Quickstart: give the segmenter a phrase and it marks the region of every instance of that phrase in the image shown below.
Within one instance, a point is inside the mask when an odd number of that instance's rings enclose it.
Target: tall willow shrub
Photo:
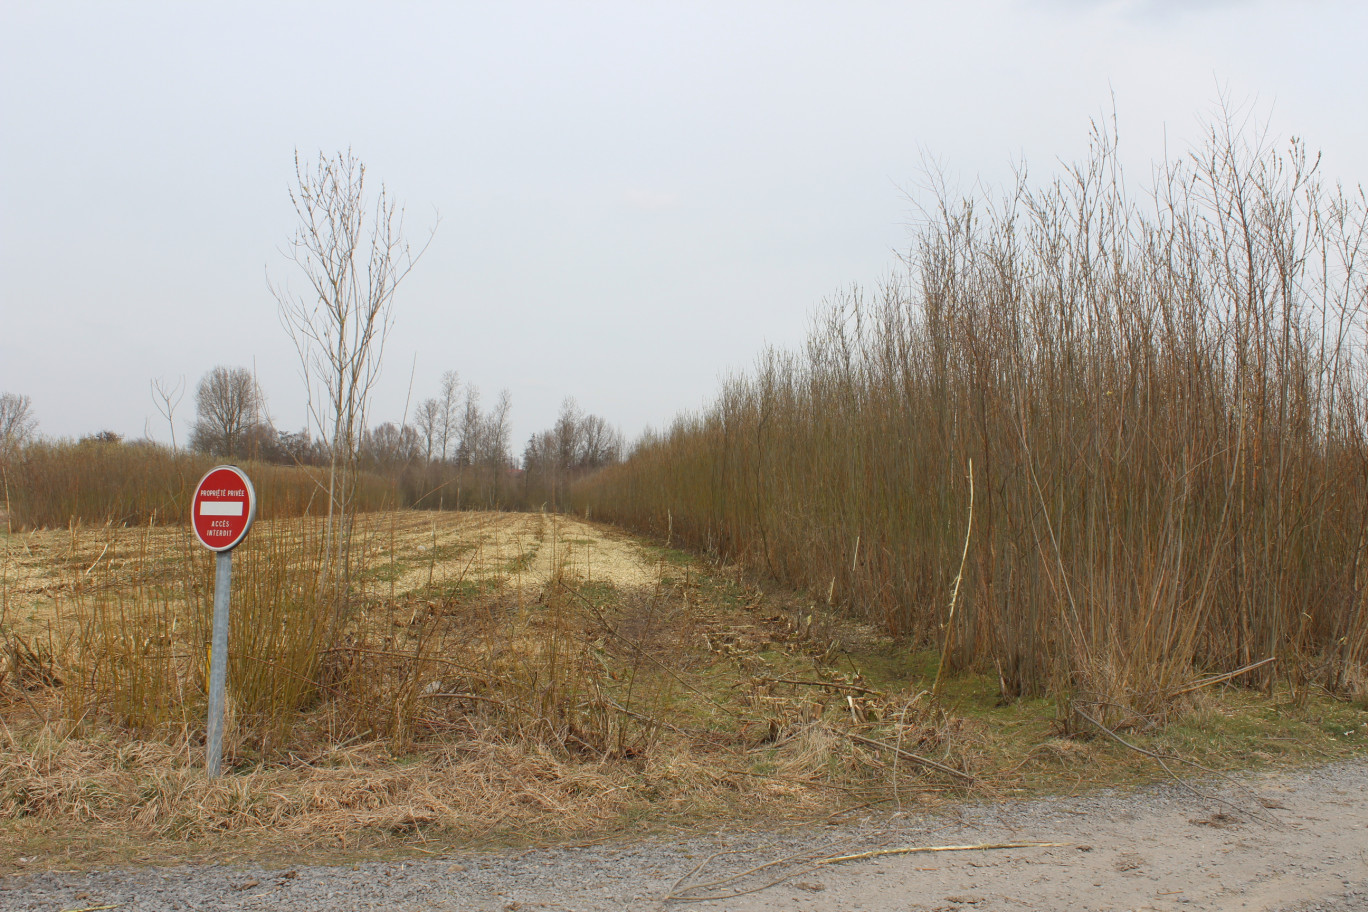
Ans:
[[[1096,129],[1088,158],[1041,187],[1022,180],[999,196],[957,200],[942,192],[917,233],[904,276],[870,296],[855,290],[828,304],[802,352],[769,352],[751,374],[729,380],[712,406],[641,442],[629,460],[578,485],[576,505],[601,517],[728,556],[857,611],[916,641],[945,645],[954,583],[969,539],[950,639],[951,662],[996,673],[1006,696],[1051,692],[1145,714],[1161,707],[1198,673],[1232,671],[1276,655],[1245,680],[1268,684],[1276,674],[1342,691],[1360,687],[1368,647],[1368,476],[1364,237],[1368,229],[1364,191],[1325,186],[1300,142],[1281,150],[1246,138],[1225,123],[1211,127],[1203,146],[1182,161],[1162,163],[1151,191],[1133,193],[1124,181],[1111,131]]]

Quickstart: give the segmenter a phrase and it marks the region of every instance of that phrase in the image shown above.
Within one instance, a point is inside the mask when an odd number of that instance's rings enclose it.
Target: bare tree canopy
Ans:
[[[505,389],[500,392],[493,409],[484,417],[484,427],[481,437],[483,444],[483,451],[478,455],[481,462],[500,469],[507,467],[510,462],[510,442],[511,430],[510,421],[512,401],[510,392]]]
[[[31,439],[36,430],[37,422],[31,410],[31,397],[24,395],[6,392],[0,394],[0,459],[5,458]]]
[[[219,456],[231,458],[248,455],[250,443],[259,435],[263,398],[251,371],[247,369],[217,366],[203,376],[195,391],[197,418],[191,437],[191,448]]]
[[[456,371],[448,370],[442,375],[437,396],[426,399],[416,408],[415,425],[422,438],[426,459],[445,463],[452,455],[452,444],[456,445],[455,457],[458,464],[462,464],[462,442],[468,426],[468,417],[462,409],[461,386],[459,375]],[[467,403],[472,392],[478,402],[478,390],[470,386],[467,391]]]
[[[475,464],[478,454],[482,447],[481,439],[483,428],[483,420],[479,403],[480,399],[479,389],[473,385],[467,384],[464,404],[461,410],[458,424],[456,462],[458,466],[465,467]]]
[[[386,422],[366,432],[363,439],[361,453],[363,463],[369,467],[391,470],[415,462],[421,454],[424,444],[420,432],[409,425],[399,426],[391,422]]]
[[[625,447],[621,433],[600,416],[583,412],[571,396],[563,401],[560,413],[553,428],[531,437],[526,445],[523,456],[526,484],[530,487],[535,479],[543,488],[551,505],[558,508],[562,505],[569,482],[593,470],[617,463],[621,460]]]
[[[420,439],[423,453],[423,458],[427,461],[431,461],[435,454],[434,449],[440,438],[440,423],[439,404],[436,399],[429,398],[420,403],[415,412],[414,425]]]
[[[458,372],[449,370],[442,375],[439,396],[435,401],[437,407],[440,447],[438,458],[444,462],[450,455],[450,447],[458,430],[458,415],[460,382]]]

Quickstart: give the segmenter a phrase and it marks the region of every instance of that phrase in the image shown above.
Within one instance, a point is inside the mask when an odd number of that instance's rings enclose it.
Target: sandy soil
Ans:
[[[1368,768],[1362,761],[1311,773],[1256,777],[1246,782],[1256,797],[1226,788],[1224,797],[1234,806],[1197,798],[1172,785],[1135,794],[966,810],[942,830],[896,844],[947,845],[1011,842],[1058,842],[1063,846],[889,856],[849,865],[819,867],[768,890],[743,897],[696,904],[698,908],[748,911],[787,909],[949,910],[954,909],[1033,910],[1201,910],[1285,909],[1327,899],[1348,908],[1368,907]]]
[[[738,912],[872,910],[919,912],[955,910],[1216,910],[1306,911],[1368,909],[1368,760],[1360,759],[1311,770],[1244,777],[1237,786],[1200,783],[1201,799],[1173,782],[1133,792],[1015,803],[968,805],[933,815],[901,814],[779,834],[733,833],[679,840],[657,838],[587,846],[422,858],[411,861],[281,870],[211,866],[79,873],[20,874],[0,879],[0,908],[18,910],[93,908],[228,910],[233,909],[613,910],[697,908]],[[1005,842],[1063,844],[1058,846],[915,853],[822,864],[833,856],[906,847],[972,846]]]
[[[655,585],[659,578],[659,568],[647,559],[643,550],[630,536],[569,517],[547,517],[549,547],[541,547],[532,571],[541,582],[549,579],[556,565],[560,563],[563,573],[592,582],[607,582],[620,589]]]
[[[512,513],[473,513],[449,514],[397,513],[378,517],[367,538],[372,565],[381,569],[392,559],[401,570],[395,578],[395,590],[399,594],[455,580],[483,581],[497,578],[516,586],[542,586],[558,571],[573,578],[611,583],[620,589],[655,584],[659,574],[630,536],[572,518],[550,514]]]

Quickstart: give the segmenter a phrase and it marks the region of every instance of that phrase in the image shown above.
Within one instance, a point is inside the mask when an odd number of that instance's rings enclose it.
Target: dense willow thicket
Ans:
[[[904,276],[870,296],[854,290],[828,305],[803,352],[767,352],[753,373],[727,381],[713,406],[643,441],[628,461],[579,485],[575,502],[593,515],[726,555],[876,619],[899,634],[947,648],[951,662],[997,673],[1005,694],[1066,693],[1124,713],[1153,711],[1201,672],[1231,671],[1277,655],[1246,679],[1357,688],[1368,651],[1368,461],[1365,338],[1365,194],[1325,185],[1301,142],[1278,149],[1225,121],[1211,128],[1203,145],[1183,160],[1161,163],[1143,194],[1127,188],[1111,130],[1096,129],[1088,158],[1041,187],[1022,178],[1001,196],[957,199],[942,191],[919,228]]]

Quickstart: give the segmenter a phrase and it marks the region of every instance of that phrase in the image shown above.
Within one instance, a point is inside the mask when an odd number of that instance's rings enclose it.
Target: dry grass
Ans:
[[[186,760],[195,752],[191,745],[148,741],[60,740],[49,730],[20,758],[5,756],[0,812],[5,817],[63,821],[110,832],[131,830],[155,839],[197,839],[228,831],[268,831],[275,837],[339,837],[371,830],[402,833],[433,827],[451,838],[485,840],[520,832],[572,837],[600,831],[645,795],[666,806],[698,801],[717,806],[717,788],[705,769],[683,757],[662,757],[629,770],[608,764],[575,763],[536,744],[468,739],[398,762],[381,743],[326,750],[318,755],[254,769],[212,782]],[[757,797],[784,791],[762,786],[746,790]]]
[[[47,633],[33,637],[6,626],[0,694],[0,857],[40,856],[42,866],[265,853],[279,861],[442,850],[454,846],[592,839],[627,831],[820,819],[870,805],[924,806],[961,795],[1004,796],[1148,779],[1154,770],[1108,741],[1062,738],[1056,706],[1047,700],[998,704],[991,679],[959,675],[946,680],[940,700],[928,696],[936,656],[902,647],[875,628],[781,590],[766,590],[735,568],[711,566],[589,524],[541,514],[402,514],[374,517],[364,539],[369,560],[349,626],[336,638],[275,635],[286,615],[279,598],[317,570],[301,558],[316,528],[295,523],[264,524],[254,531],[256,553],[241,553],[242,610],[255,622],[234,623],[226,777],[211,783],[203,776],[203,627],[192,616],[207,593],[149,557],[181,532],[97,529],[20,536],[22,561],[66,556],[44,575],[27,562],[26,579],[45,582]],[[1202,690],[1190,694],[1191,725],[1127,735],[1222,765],[1312,756],[1353,750],[1363,712],[1322,698],[1288,708]],[[112,576],[85,571],[101,552]]]
[[[237,554],[226,752],[230,776],[210,784],[201,772],[208,557],[186,540],[184,530],[82,528],[8,536],[6,574],[19,621],[5,623],[0,688],[5,724],[0,751],[0,814],[12,822],[7,839],[59,839],[64,826],[80,839],[133,834],[168,842],[255,834],[265,840],[436,833],[447,839],[560,838],[611,831],[634,819],[691,821],[717,814],[813,813],[849,796],[873,797],[892,775],[877,755],[839,734],[856,721],[839,688],[777,685],[785,677],[844,680],[830,665],[831,643],[814,640],[812,625],[758,596],[584,522],[539,514],[395,514],[370,517],[359,551],[367,557],[345,629],[328,631],[328,611],[314,610],[319,526],[311,520],[264,522]],[[948,784],[912,768],[903,772],[906,793],[939,794]]]

